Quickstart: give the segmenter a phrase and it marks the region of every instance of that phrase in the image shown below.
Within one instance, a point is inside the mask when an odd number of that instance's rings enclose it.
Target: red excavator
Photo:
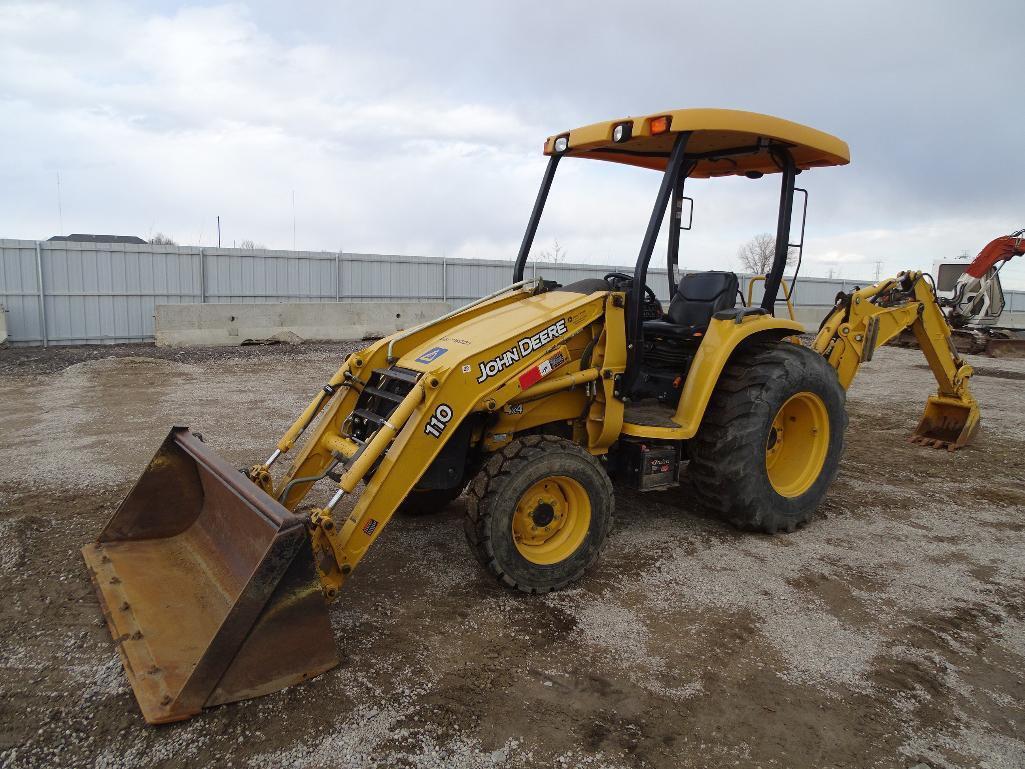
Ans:
[[[1013,320],[1005,311],[1006,303],[999,276],[1001,269],[1013,257],[1025,254],[1025,228],[991,240],[972,262],[956,261],[934,263],[937,298],[953,330],[952,339],[959,352],[986,355],[999,358],[1014,358],[1025,357],[1025,328],[1014,328],[1009,325]],[[913,343],[913,339],[900,338],[898,344]]]

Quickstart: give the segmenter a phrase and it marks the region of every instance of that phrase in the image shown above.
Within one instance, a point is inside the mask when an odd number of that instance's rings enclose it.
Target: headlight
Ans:
[[[615,126],[612,135],[614,142],[622,142],[631,138],[632,134],[632,123],[622,123]]]
[[[559,152],[560,153],[566,151],[568,147],[568,136],[560,136],[555,140],[554,147],[555,152]]]

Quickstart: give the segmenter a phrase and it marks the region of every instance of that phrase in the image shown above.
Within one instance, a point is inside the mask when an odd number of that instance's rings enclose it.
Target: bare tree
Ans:
[[[250,239],[246,239],[239,242],[238,247],[242,249],[266,249],[266,245],[258,243]]]
[[[153,245],[165,245],[176,246],[178,245],[175,240],[171,237],[158,232],[151,237],[148,242]]]
[[[565,262],[568,252],[563,249],[556,237],[553,241],[552,248],[541,251],[536,255],[539,261],[547,262],[553,264],[560,264]]]
[[[738,258],[743,269],[752,274],[765,274],[771,269],[775,255],[775,239],[770,233],[763,233],[753,237],[738,249]],[[791,263],[795,255],[795,249],[788,249],[787,264]]]

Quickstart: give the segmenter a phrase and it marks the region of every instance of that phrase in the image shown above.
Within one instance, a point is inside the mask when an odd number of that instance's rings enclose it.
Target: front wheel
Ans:
[[[688,450],[692,456],[689,471],[701,502],[738,527],[766,532],[791,531],[807,522],[823,499],[838,471],[847,420],[844,391],[828,362],[808,347],[785,342],[754,344],[736,354],[720,376],[698,433]]]
[[[531,593],[542,593],[561,588],[578,579],[597,558],[611,527],[614,504],[612,485],[600,462],[581,447],[568,440],[548,435],[531,435],[514,441],[490,458],[469,488],[465,529],[469,544],[477,559],[507,586]]]

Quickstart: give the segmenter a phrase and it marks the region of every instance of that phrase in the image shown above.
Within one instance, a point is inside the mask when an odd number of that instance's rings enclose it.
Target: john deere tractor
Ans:
[[[546,140],[547,168],[507,287],[420,326],[384,338],[347,357],[263,462],[239,473],[185,427],[175,427],[100,535],[83,552],[142,711],[150,723],[183,719],[211,705],[262,695],[321,673],[338,663],[327,607],[398,510],[436,510],[465,492],[467,543],[483,569],[510,588],[534,594],[558,589],[582,577],[599,556],[612,526],[615,485],[646,491],[673,489],[742,528],[771,533],[792,531],[810,520],[837,473],[846,429],[845,392],[860,364],[904,328],[915,333],[939,384],[912,439],[931,446],[955,449],[970,441],[980,419],[967,382],[972,373],[950,345],[950,330],[923,273],[910,271],[839,297],[811,345],[799,340],[805,328],[791,317],[776,317],[788,249],[804,245],[790,237],[796,178],[801,171],[849,163],[848,145],[826,133],[770,116],[722,109],[684,109],[602,122],[554,135]],[[524,277],[528,256],[558,167],[566,159],[603,161],[652,169],[660,180],[633,271],[564,284]],[[761,296],[743,295],[732,271],[677,272],[687,178],[770,175],[781,180],[774,260],[769,273],[752,281]],[[664,309],[646,279],[667,209],[669,305]],[[329,502],[311,511],[296,510],[317,483],[333,484]],[[277,464],[295,449],[290,468],[277,474]],[[352,506],[338,504],[347,495],[359,495]]]

